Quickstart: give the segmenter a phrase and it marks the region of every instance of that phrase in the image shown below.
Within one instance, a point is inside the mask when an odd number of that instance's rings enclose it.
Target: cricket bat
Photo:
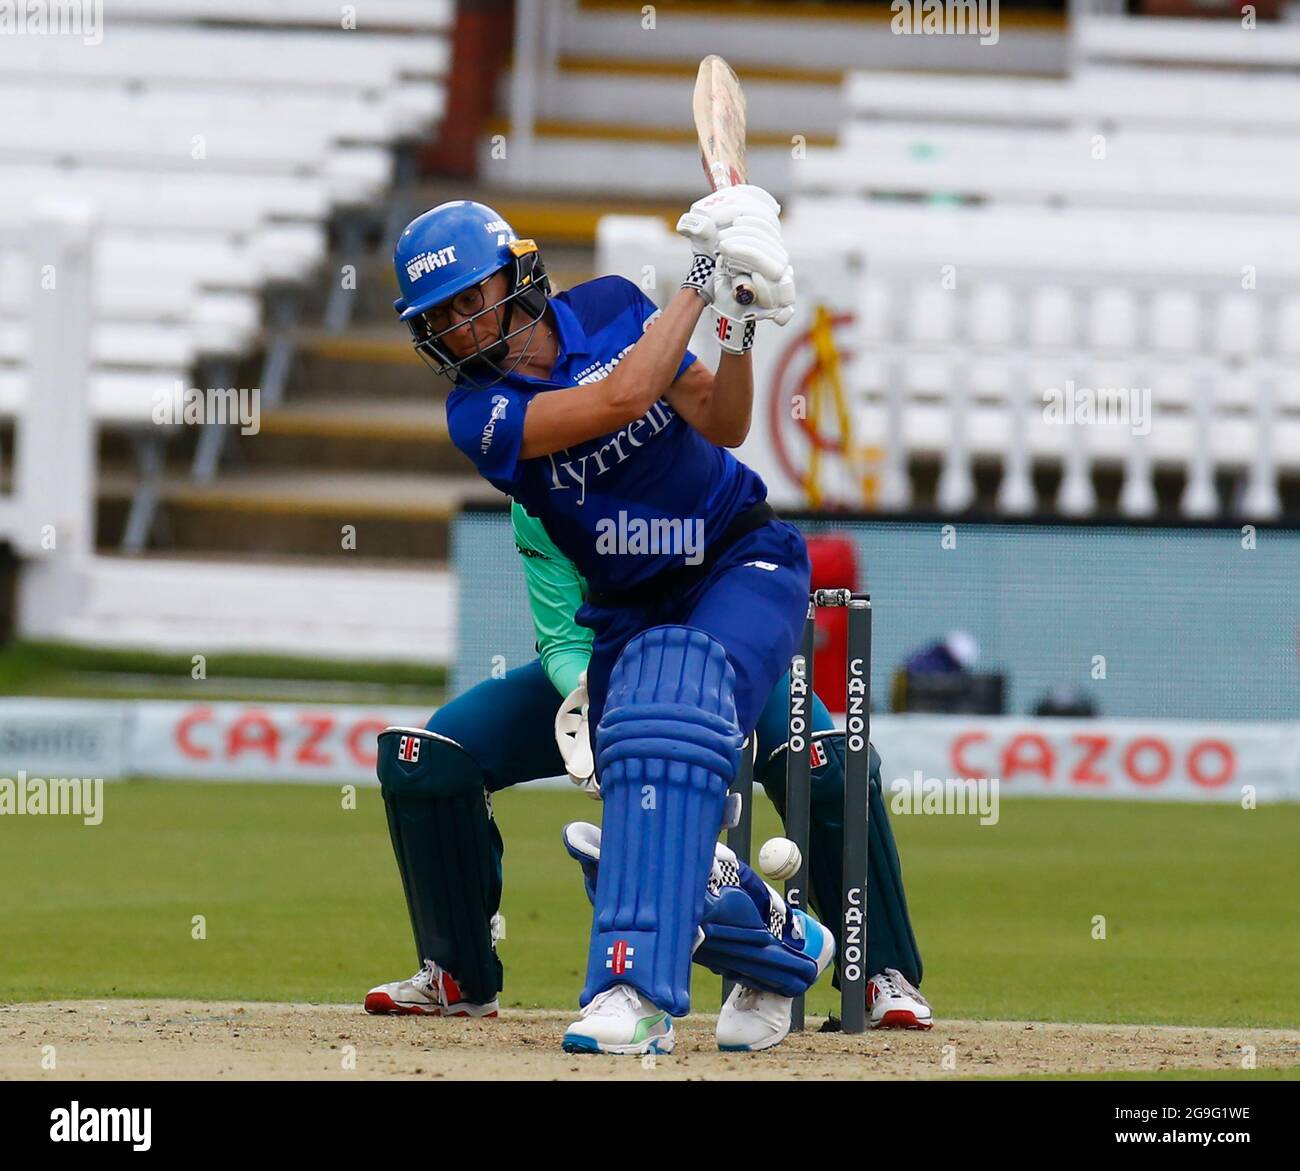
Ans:
[[[702,164],[712,190],[747,183],[746,144],[746,106],[743,92],[736,74],[724,59],[712,53],[702,60],[698,71],[693,98],[693,111],[700,147]],[[733,285],[733,294],[738,305],[751,305],[755,292],[744,276],[736,276]]]

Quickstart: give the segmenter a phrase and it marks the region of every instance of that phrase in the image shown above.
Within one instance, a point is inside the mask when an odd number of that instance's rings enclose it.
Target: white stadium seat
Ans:
[[[89,252],[88,402],[95,424],[138,432],[142,478],[131,516],[147,517],[152,508],[147,480],[161,467],[161,430],[151,422],[156,396],[180,383],[205,386],[204,378],[225,378],[259,342],[266,342],[262,387],[272,401],[288,367],[293,291],[305,287],[324,264],[332,225],[345,242],[385,199],[395,175],[395,156],[428,139],[444,114],[454,0],[359,0],[348,6],[313,0],[109,0],[99,44],[78,36],[0,38],[0,221],[29,224],[51,200],[93,208]],[[31,266],[0,247],[0,416],[20,423],[29,406]],[[128,525],[128,547],[140,549],[148,524]],[[275,306],[274,329],[263,329],[264,297]]]
[[[1300,470],[1300,317],[1300,235],[1292,218],[1231,209],[1171,213],[1151,208],[1031,208],[1001,203],[950,207],[817,193],[790,201],[787,234],[795,259],[838,249],[870,274],[860,285],[858,351],[844,371],[858,406],[858,433],[876,436],[877,442],[944,457],[949,471],[967,454],[1007,456],[1008,444],[1024,442],[1035,458],[1122,462],[1128,468],[1137,440],[1126,427],[1052,427],[1043,419],[1043,392],[1067,386],[1149,392],[1153,421],[1144,445],[1146,466],[1184,463],[1204,449],[1212,466],[1251,468],[1262,456],[1283,469]],[[942,321],[939,268],[951,268],[963,297],[965,324]],[[1009,407],[1016,395],[1024,394],[1024,438],[1015,440]]]
[[[977,289],[972,297],[970,313],[970,339],[976,346],[1005,349],[1014,337],[1017,324],[1014,318],[1014,308],[1009,289],[1005,285],[987,284]]]
[[[1131,68],[1088,68],[1067,79],[986,78],[971,75],[941,76],[880,71],[851,73],[844,80],[850,119],[863,121],[885,119],[916,123],[998,125],[1012,127],[1095,127],[1099,126],[1181,128],[1195,131],[1296,132],[1300,120],[1288,79],[1202,71],[1198,73],[1160,72]]]
[[[1153,296],[1149,334],[1149,343],[1152,349],[1162,353],[1190,352],[1196,349],[1199,341],[1196,297],[1189,292],[1176,290],[1159,290]]]
[[[1073,342],[1079,325],[1076,312],[1077,307],[1067,289],[1057,286],[1048,285],[1037,290],[1030,301],[1030,315],[1029,331],[1031,342],[1037,348],[1045,349],[1068,348]]]
[[[441,113],[442,90],[433,84],[416,84],[414,101],[401,90],[274,93],[271,97],[259,89],[233,90],[202,86],[184,86],[174,82],[146,86],[72,80],[56,87],[21,77],[0,80],[0,100],[12,115],[30,114],[33,118],[65,120],[79,116],[205,129],[215,123],[255,126],[273,110],[275,129],[342,142],[386,144],[408,133],[422,130]]]
[[[329,192],[322,178],[297,175],[243,175],[234,183],[228,174],[212,169],[182,173],[151,174],[144,184],[138,172],[120,168],[88,169],[76,166],[16,165],[0,158],[0,214],[13,216],[25,213],[37,198],[49,195],[79,197],[94,205],[100,222],[110,226],[140,228],[183,228],[192,234],[215,233],[239,234],[252,230],[265,220],[324,221],[330,213]]]
[[[913,287],[906,311],[908,322],[907,335],[910,340],[921,346],[947,343],[953,339],[954,314],[952,293],[939,288],[937,277],[932,285]]]
[[[1300,67],[1300,32],[1293,25],[1264,23],[1242,35],[1224,35],[1224,22],[1215,20],[1141,18],[1094,16],[1079,20],[1076,32],[1076,50],[1090,62],[1111,61],[1182,63],[1188,62],[1225,66]]]
[[[1090,347],[1097,350],[1118,350],[1131,352],[1137,348],[1136,326],[1137,322],[1134,294],[1130,290],[1103,288],[1094,293],[1091,302],[1087,330],[1087,342]]]
[[[265,23],[280,26],[290,25],[338,29],[342,23],[341,5],[333,0],[112,0],[113,20],[181,21],[186,20],[248,24]],[[352,0],[350,6],[356,13],[355,23],[358,29],[381,29],[391,31],[447,31],[454,15],[452,0]]]
[[[1261,332],[1260,307],[1257,298],[1253,299],[1249,294],[1239,293],[1218,298],[1213,329],[1214,347],[1221,355],[1248,358],[1259,350],[1261,343]]]
[[[229,86],[316,88],[329,91],[386,89],[407,77],[427,80],[446,77],[449,61],[449,44],[440,36],[407,36],[345,30],[292,32],[251,29],[228,30],[184,25],[136,25],[108,22],[103,41],[90,52],[78,37],[0,38],[0,68],[5,76],[56,79],[139,80],[219,83]]]

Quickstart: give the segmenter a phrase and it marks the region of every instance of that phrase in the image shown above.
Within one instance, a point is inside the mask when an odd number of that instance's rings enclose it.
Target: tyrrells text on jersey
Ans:
[[[624,442],[630,448],[640,448],[646,440],[654,438],[671,422],[676,415],[666,402],[660,398],[645,414],[614,433],[597,449],[581,456],[578,460],[557,458],[561,453],[547,455],[551,468],[551,490],[568,490],[576,486],[579,490],[578,505],[584,505],[588,475],[587,466],[589,460],[594,462],[596,476],[603,475],[612,466],[618,466],[631,456],[631,451],[624,451]],[[613,454],[612,462],[607,463],[605,456],[612,448]],[[650,430],[648,434],[640,434],[647,426]]]

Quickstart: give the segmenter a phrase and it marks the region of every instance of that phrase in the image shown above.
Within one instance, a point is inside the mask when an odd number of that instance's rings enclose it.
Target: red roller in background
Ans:
[[[841,607],[828,607],[819,609],[816,620],[816,636],[814,656],[814,689],[833,715],[843,715],[845,711],[845,678],[847,667],[847,637],[848,609]],[[806,537],[811,566],[811,589],[849,588],[856,590],[860,589],[856,544],[850,536],[835,533]]]

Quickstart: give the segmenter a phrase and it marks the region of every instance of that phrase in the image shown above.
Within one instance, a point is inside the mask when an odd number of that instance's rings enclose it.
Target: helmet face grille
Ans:
[[[538,251],[533,251],[516,257],[512,267],[508,264],[509,286],[506,295],[453,325],[435,331],[426,314],[419,314],[407,319],[416,351],[434,372],[473,389],[487,389],[498,384],[520,365],[527,353],[532,334],[542,319],[550,293],[550,281]],[[476,346],[470,354],[458,358],[445,343],[446,336],[467,326]],[[480,339],[478,323],[494,318],[497,327],[495,340]],[[505,366],[511,340],[527,334],[517,355]],[[512,329],[511,324],[516,308],[522,311],[523,321]]]

